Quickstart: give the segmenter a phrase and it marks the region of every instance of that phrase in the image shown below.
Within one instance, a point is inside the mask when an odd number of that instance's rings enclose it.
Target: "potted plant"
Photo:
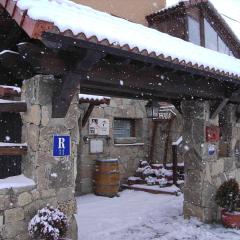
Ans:
[[[238,182],[234,179],[230,179],[222,184],[217,191],[215,198],[216,204],[222,208],[221,212],[221,216],[222,222],[225,227],[234,228],[240,228],[240,223],[239,194],[239,186]]]
[[[48,206],[40,210],[38,210],[37,214],[33,217],[29,223],[28,229],[30,237],[33,239],[50,240],[63,240],[67,238],[64,238],[66,234],[68,226],[68,223],[66,215],[58,209],[51,207]]]

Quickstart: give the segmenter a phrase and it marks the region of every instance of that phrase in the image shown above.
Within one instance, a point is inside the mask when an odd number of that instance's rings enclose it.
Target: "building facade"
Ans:
[[[145,16],[146,16],[164,7],[165,7],[166,0],[120,0],[122,1],[114,0],[100,0],[102,1],[94,0],[73,0],[74,2],[89,6],[97,10],[98,10],[112,14],[112,15],[120,17],[136,23],[141,23],[139,24],[147,25],[147,20],[146,22]]]

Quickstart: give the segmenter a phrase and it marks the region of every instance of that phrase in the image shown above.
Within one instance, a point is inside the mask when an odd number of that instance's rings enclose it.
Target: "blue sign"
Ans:
[[[214,145],[209,145],[208,148],[208,152],[210,156],[214,155],[216,150]]]
[[[56,157],[70,156],[71,148],[71,143],[70,136],[53,136],[53,156]]]

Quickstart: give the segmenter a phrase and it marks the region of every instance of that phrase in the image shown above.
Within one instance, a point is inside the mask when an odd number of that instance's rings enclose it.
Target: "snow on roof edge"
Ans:
[[[112,99],[110,97],[102,96],[95,95],[83,94],[79,94],[79,99],[90,100],[97,101],[95,100],[100,101],[106,99]]]
[[[147,50],[148,54],[152,53],[156,53],[157,56],[161,55],[182,61],[207,68],[226,73],[230,73],[240,77],[240,60],[190,43],[138,24],[130,22],[126,20],[112,16],[109,14],[101,12],[85,6],[64,0],[41,0],[37,1],[31,0],[19,0],[17,3],[18,7],[24,10],[28,9],[28,15],[33,19],[51,22],[62,32],[69,30],[72,30],[73,36],[82,33],[84,33],[88,38],[95,37],[100,41],[107,39],[110,44],[123,46],[127,45],[132,49],[137,47],[139,49],[139,53],[144,50]],[[67,17],[71,14],[71,18]]]

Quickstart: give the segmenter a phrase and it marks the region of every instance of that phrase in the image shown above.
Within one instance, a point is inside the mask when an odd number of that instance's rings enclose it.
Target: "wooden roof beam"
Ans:
[[[24,60],[25,61],[30,64],[35,74],[52,74],[58,76],[63,74],[68,71],[68,67],[64,61],[65,60],[61,59],[58,53],[54,52],[46,47],[40,45],[29,43],[23,43],[18,45],[18,50],[20,55]]]
[[[210,114],[210,119],[215,119],[215,118],[223,109],[227,104],[229,102],[229,98],[224,98],[223,100],[215,105]]]
[[[44,32],[42,36],[42,40],[46,46],[50,47],[59,46],[59,41],[64,45],[65,49],[69,48],[71,50],[74,45],[76,49],[77,48],[81,48],[90,49],[102,52],[108,54],[117,56],[152,64],[157,65],[161,67],[168,68],[181,71],[206,78],[212,78],[220,81],[231,82],[235,81],[235,83],[239,84],[239,80],[231,77],[227,75],[222,75],[199,68],[201,67],[196,68],[190,65],[182,65],[173,61],[167,61],[163,59],[147,56],[113,47],[109,46],[101,45],[96,43],[64,36],[48,32]]]
[[[27,106],[26,102],[14,101],[4,100],[0,99],[0,112],[26,112],[27,110]]]
[[[23,144],[4,143],[0,143],[0,156],[17,156],[26,155],[27,153],[27,149],[28,149],[27,145]]]
[[[6,51],[1,54],[0,55],[0,63],[4,68],[8,70],[9,74],[13,75],[15,78],[20,79],[26,79],[30,78],[34,75],[31,66],[25,62],[23,58],[21,57],[19,53],[10,51]]]
[[[97,104],[90,103],[87,110],[84,115],[82,121],[82,128],[84,128],[85,127],[88,120],[93,110],[96,105]]]
[[[63,75],[62,81],[59,85],[56,92],[54,93],[53,100],[53,110],[52,114],[53,118],[61,118],[65,117],[73,97],[77,90],[80,82],[80,79],[85,78],[87,78],[88,73],[92,68],[99,60],[105,56],[105,53],[92,50],[88,50],[84,58],[79,60],[72,70]]]

